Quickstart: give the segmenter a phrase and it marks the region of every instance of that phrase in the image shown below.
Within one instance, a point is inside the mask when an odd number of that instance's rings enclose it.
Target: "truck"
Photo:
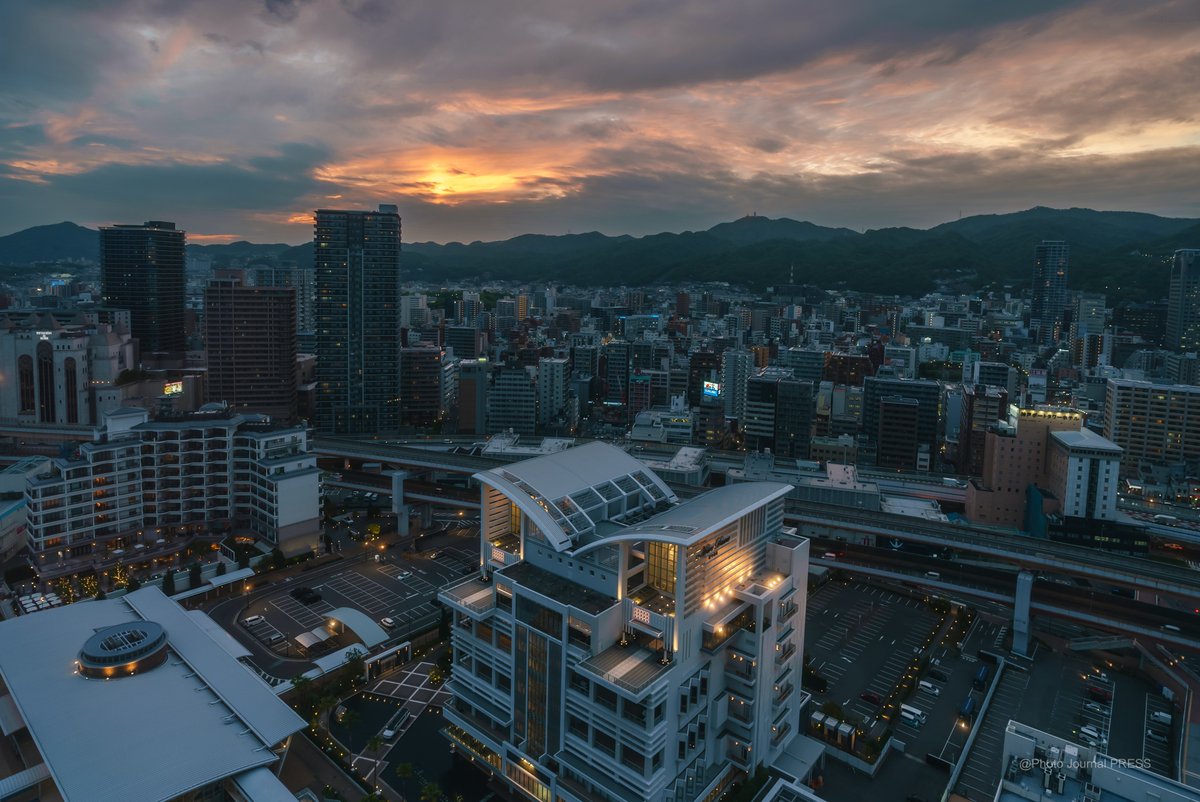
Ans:
[[[973,687],[978,690],[985,690],[987,686],[987,682],[990,672],[990,667],[985,664],[981,664],[973,679]]]

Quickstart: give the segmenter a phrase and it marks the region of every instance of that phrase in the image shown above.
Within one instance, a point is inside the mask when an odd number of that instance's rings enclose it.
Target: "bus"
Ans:
[[[987,682],[991,668],[985,664],[981,664],[974,677],[973,684],[974,688],[978,690],[985,690],[987,686]]]

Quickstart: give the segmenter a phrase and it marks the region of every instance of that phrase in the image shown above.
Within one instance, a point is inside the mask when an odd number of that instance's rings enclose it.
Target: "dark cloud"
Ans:
[[[275,240],[304,238],[307,227],[285,222],[318,205],[399,202],[417,239],[493,238],[522,232],[601,229],[613,233],[698,228],[754,210],[855,227],[935,223],[964,213],[1055,203],[1195,214],[1200,59],[1194,1],[1036,0],[975,4],[952,0],[752,0],[738,4],[685,0],[445,2],[441,0],[109,0],[13,0],[5,5],[6,38],[0,60],[0,219],[11,229],[69,216],[83,222],[175,216],[188,227]]]

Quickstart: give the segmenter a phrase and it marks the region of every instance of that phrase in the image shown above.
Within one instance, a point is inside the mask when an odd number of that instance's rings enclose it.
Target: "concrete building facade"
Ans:
[[[681,504],[664,483],[626,453],[605,444],[593,443],[475,475],[482,487],[481,574],[444,589],[438,596],[453,616],[452,701],[444,707],[447,733],[461,752],[522,796],[543,801],[679,802],[709,799],[776,759],[797,735],[809,543],[790,536],[781,524],[787,484],[753,483],[722,487]]]

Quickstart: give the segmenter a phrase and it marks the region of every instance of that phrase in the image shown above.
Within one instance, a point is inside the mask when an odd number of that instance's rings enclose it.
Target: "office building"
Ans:
[[[444,404],[446,399],[445,352],[435,345],[419,345],[400,348],[399,385],[400,421],[402,425],[421,427],[433,427],[440,424],[447,410]]]
[[[100,254],[102,291],[105,304],[130,311],[131,336],[137,339],[143,361],[160,354],[167,359],[181,359],[186,349],[185,320],[185,233],[170,222],[149,221],[141,225],[119,225],[100,227]]]
[[[1010,398],[1015,398],[1018,390],[1018,374],[1016,369],[1008,364],[980,360],[971,363],[969,369],[964,369],[964,384],[987,385],[1003,388]]]
[[[628,402],[630,368],[632,355],[630,343],[622,340],[612,340],[604,345],[603,352],[605,360],[605,394],[604,399],[608,404],[622,405]]]
[[[104,413],[121,405],[120,379],[124,372],[136,368],[136,343],[124,328],[100,324],[63,324],[51,314],[7,312],[0,314],[0,365],[4,365],[5,380],[0,381],[0,419],[26,425],[96,425]]]
[[[401,220],[394,205],[380,205],[377,212],[320,209],[316,213],[314,235],[315,310],[317,357],[316,428],[323,433],[343,435],[384,433],[396,431],[400,418],[398,399],[399,376]]]
[[[306,723],[238,658],[250,654],[202,612],[184,610],[155,587],[146,587],[119,598],[79,603],[0,622],[0,671],[4,732],[13,742],[0,785],[6,799],[53,799],[68,802],[131,802],[135,800],[241,800],[255,802],[296,798],[276,776],[292,736]],[[102,730],[82,724],[104,722]]]
[[[444,343],[446,348],[452,350],[455,358],[466,360],[477,359],[485,354],[487,347],[487,334],[473,326],[445,326]]]
[[[1035,248],[1030,328],[1040,346],[1055,345],[1064,333],[1062,329],[1067,302],[1066,290],[1068,277],[1069,247],[1064,241],[1044,241]]]
[[[983,476],[969,480],[967,489],[966,516],[971,522],[1022,529],[1027,528],[1027,511],[1031,488],[1047,487],[1046,474],[1047,457],[1051,449],[1050,435],[1057,432],[1078,432],[1083,428],[1084,414],[1076,409],[1042,406],[1022,409],[1013,404],[1010,408],[1007,421],[993,426],[985,436]]]
[[[247,529],[291,556],[313,549],[319,536],[319,475],[315,457],[309,451],[305,426],[276,426],[261,416],[243,415],[214,403],[196,413],[150,421],[145,410],[121,409],[107,415],[98,439],[80,445],[74,455],[52,459],[47,472],[28,478],[25,490],[28,512],[28,545],[37,560],[50,561],[89,556],[98,560],[114,552],[151,545],[164,533],[185,535],[222,527]]]
[[[207,401],[227,404],[237,411],[262,413],[282,420],[291,420],[297,413],[297,362],[296,289],[286,286],[248,286],[241,271],[221,271],[210,280],[205,292],[205,344],[208,367],[206,389]]]
[[[876,447],[876,463],[879,467],[909,470],[929,470],[929,444],[920,442],[918,435],[920,422],[921,404],[916,399],[899,396],[883,396],[879,401],[877,409],[877,426],[874,439]]]
[[[726,350],[722,355],[722,368],[721,393],[725,402],[725,415],[743,421],[746,414],[746,382],[755,373],[754,356],[750,351],[738,349],[736,350]]]
[[[495,375],[488,403],[488,431],[493,432],[504,432],[510,430],[519,435],[533,435],[536,429],[537,398],[535,384],[529,370],[519,364],[511,363],[501,367]]]
[[[752,450],[769,450],[779,457],[808,459],[814,404],[813,383],[797,381],[791,370],[775,367],[764,369],[747,380],[746,389],[745,416],[742,426],[746,448]]]
[[[1095,520],[1112,520],[1116,518],[1116,507],[1121,447],[1085,427],[1079,430],[1054,431],[1050,433],[1045,469],[1045,485],[1059,502],[1058,511],[1062,516]]]
[[[1163,384],[1125,379],[1109,379],[1105,400],[1103,435],[1123,449],[1121,468],[1122,476],[1136,476],[1139,467],[1164,466],[1197,462],[1200,458],[1200,386]]]
[[[541,358],[538,363],[537,386],[538,403],[537,408],[538,424],[543,427],[566,421],[569,384],[569,361],[564,358]]]
[[[693,351],[688,357],[687,392],[687,403],[691,406],[698,406],[704,396],[705,383],[720,385],[720,368],[721,360],[720,355],[711,351]]]
[[[931,458],[939,452],[939,441],[941,387],[937,381],[927,380],[908,380],[886,377],[866,377],[864,381],[863,398],[862,432],[869,440],[876,441],[881,430],[881,400],[887,396],[909,398],[918,402],[915,437],[919,452],[927,452]],[[897,418],[889,422],[891,430],[899,424]],[[896,407],[896,413],[900,416],[900,410]],[[896,431],[895,436],[899,437],[900,433]]]
[[[718,488],[681,503],[663,481],[623,451],[602,443],[591,443],[480,473],[482,572],[444,589],[438,596],[452,616],[451,701],[444,706],[445,732],[463,755],[515,792],[532,799],[570,802],[717,799],[726,788],[774,762],[798,735],[809,542],[789,536],[781,523],[787,484],[753,483]]]
[[[989,429],[997,423],[1006,420],[1008,413],[1009,397],[1007,391],[1001,387],[978,384],[964,387],[961,395],[960,414],[957,436],[958,442],[956,466],[959,473],[974,476],[982,475],[984,462],[986,436]]]
[[[1200,249],[1181,249],[1174,252],[1169,283],[1166,328],[1166,347],[1179,352],[1200,351]]]
[[[457,374],[457,432],[467,434],[484,434],[488,432],[488,411],[490,394],[492,366],[486,359],[459,360]]]
[[[314,312],[315,292],[314,275],[312,266],[304,267],[286,262],[278,265],[257,265],[247,268],[246,272],[249,284],[261,287],[289,287],[295,289],[296,327],[298,337],[309,342],[314,338],[315,322]]]

